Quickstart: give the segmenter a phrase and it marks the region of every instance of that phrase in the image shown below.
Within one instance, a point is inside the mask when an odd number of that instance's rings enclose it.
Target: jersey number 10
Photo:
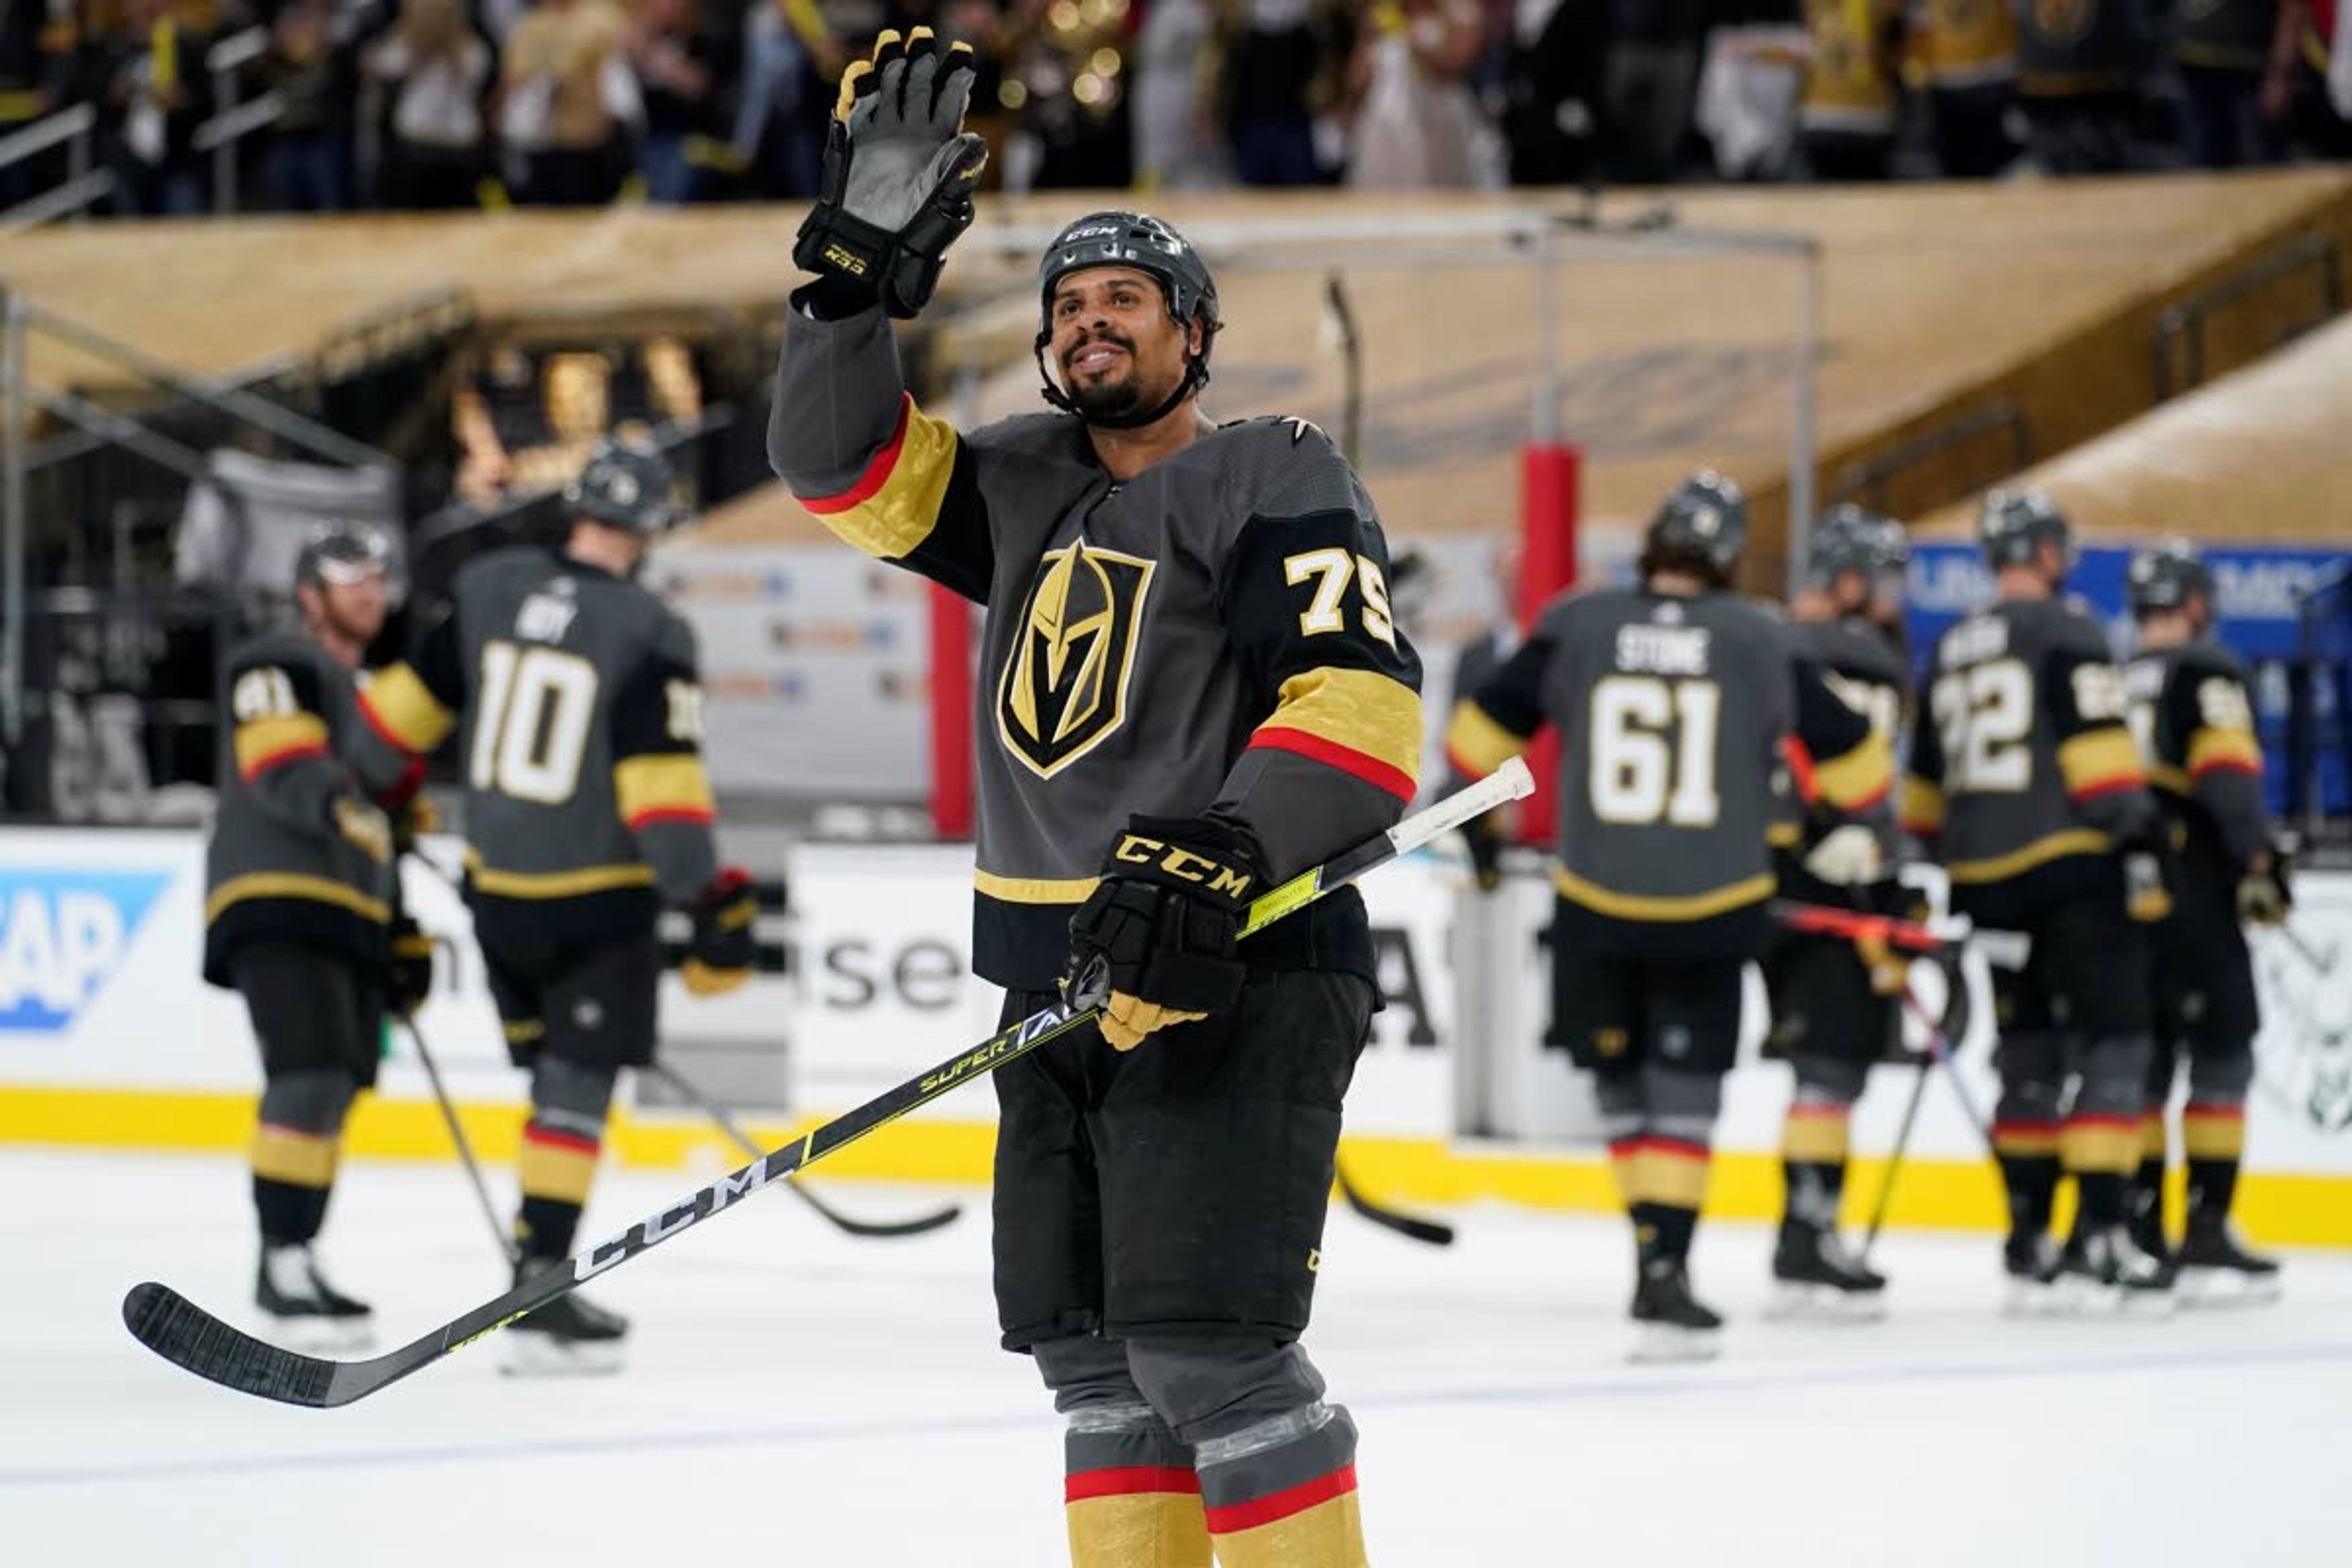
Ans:
[[[596,707],[599,675],[589,660],[541,644],[525,647],[494,639],[482,646],[478,711],[469,763],[471,787],[546,805],[562,804],[575,792]]]

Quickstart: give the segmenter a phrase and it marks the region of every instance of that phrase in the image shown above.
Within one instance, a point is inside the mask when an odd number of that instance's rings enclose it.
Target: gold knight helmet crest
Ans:
[[[995,712],[1000,736],[1008,750],[1040,777],[1051,777],[1119,729],[1126,716],[1127,696],[1141,630],[1143,609],[1155,563],[1146,559],[1087,545],[1083,537],[1068,546],[1045,552],[1001,678]]]

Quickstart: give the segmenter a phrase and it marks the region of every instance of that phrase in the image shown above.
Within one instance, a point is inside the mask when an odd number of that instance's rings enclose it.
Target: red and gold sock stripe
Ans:
[[[1784,1122],[1781,1152],[1789,1161],[1810,1163],[1838,1164],[1845,1161],[1849,1153],[1851,1113],[1849,1106],[1800,1103],[1791,1104]]]
[[[1997,1155],[2023,1158],[2055,1158],[2060,1151],[2061,1125],[2054,1121],[2032,1120],[1996,1121],[1992,1131],[1992,1142]]]
[[[598,1141],[543,1127],[534,1122],[525,1126],[519,1161],[519,1174],[522,1194],[583,1205],[593,1185],[600,1147]]]
[[[1308,1481],[1263,1498],[1208,1508],[1205,1511],[1208,1531],[1214,1542],[1218,1563],[1224,1568],[1362,1568],[1366,1562],[1354,1467],[1351,1463]]]
[[[1192,1468],[1179,1467],[1134,1466],[1075,1472],[1066,1477],[1066,1512],[1072,1568],[1211,1568],[1212,1554],[1198,1478]]]
[[[303,1187],[324,1188],[332,1184],[338,1160],[339,1137],[264,1123],[257,1125],[250,1151],[251,1166],[255,1174],[265,1179]]]
[[[2166,1126],[2162,1110],[2151,1110],[2143,1113],[2140,1122],[2139,1152],[2142,1162],[2163,1162],[2168,1152]]]
[[[2137,1170],[2140,1147],[2140,1118],[2135,1115],[2078,1114],[2068,1119],[2060,1138],[2060,1152],[2064,1168],[2071,1173],[2127,1174]]]
[[[2242,1105],[2200,1104],[2192,1102],[2184,1109],[2182,1121],[2184,1152],[2188,1158],[2201,1160],[2234,1160],[2242,1158],[2245,1143],[2245,1112]]]
[[[1629,1209],[1637,1203],[1652,1203],[1696,1210],[1703,1206],[1711,1153],[1706,1144],[1651,1134],[1643,1134],[1611,1143],[1611,1156],[1620,1192]]]

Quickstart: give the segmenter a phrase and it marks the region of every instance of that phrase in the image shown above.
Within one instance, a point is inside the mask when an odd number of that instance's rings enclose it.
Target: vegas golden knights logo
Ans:
[[[996,707],[999,731],[1005,746],[1040,777],[1050,777],[1116,731],[1124,721],[1128,689],[1154,562],[1089,546],[1082,539],[1069,547],[1046,552],[1002,676]]]

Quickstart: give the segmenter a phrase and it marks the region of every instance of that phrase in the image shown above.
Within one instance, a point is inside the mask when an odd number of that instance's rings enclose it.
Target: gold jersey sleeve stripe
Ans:
[[[1717,889],[1690,895],[1662,896],[1629,894],[1603,888],[1557,864],[1552,872],[1556,890],[1572,902],[1603,916],[1640,921],[1668,922],[1696,921],[1732,911],[1770,898],[1777,882],[1769,871]]]
[[[2089,731],[2064,741],[2058,747],[2059,769],[2067,795],[2077,799],[2146,784],[2146,774],[2140,752],[2129,731],[2116,725]]]
[[[873,557],[887,560],[902,559],[926,540],[938,521],[958,451],[958,437],[951,425],[923,414],[908,395],[903,401],[896,431],[849,489],[831,497],[803,498],[801,504],[846,543]]]
[[[1281,744],[1289,738],[1266,739],[1285,731],[1321,746],[1291,744],[1287,747],[1331,763],[1409,801],[1416,791],[1423,727],[1420,694],[1384,673],[1324,667],[1293,676],[1282,683],[1276,708],[1258,731],[1262,743]]]
[[[2105,854],[2112,848],[2112,841],[2107,834],[2090,829],[2068,829],[2040,838],[2009,854],[1983,859],[1950,862],[1948,866],[1948,877],[1956,883],[1979,884],[2005,880],[2042,865],[2071,855]]]
[[[1098,884],[1099,878],[1060,879],[1022,879],[975,869],[973,882],[978,892],[1001,901],[1025,904],[1083,904]]]
[[[302,757],[327,755],[331,741],[326,723],[315,713],[302,712],[246,721],[236,725],[232,742],[239,777],[249,783],[270,767]]]
[[[1853,811],[1868,807],[1888,795],[1894,782],[1894,757],[1887,738],[1874,728],[1859,744],[1839,756],[1812,762],[1812,779],[1821,798],[1841,810]]]
[[[205,913],[207,925],[216,921],[231,905],[259,899],[303,899],[331,905],[347,910],[373,923],[386,924],[391,920],[388,904],[329,878],[295,873],[263,872],[232,878],[214,889],[207,899]]]
[[[455,714],[436,699],[409,664],[396,663],[375,673],[360,697],[360,709],[364,719],[386,742],[409,752],[421,755],[432,752],[446,737],[455,722]]]
[[[1910,775],[1904,780],[1899,816],[1903,828],[1920,836],[1941,832],[1946,821],[1946,800],[1943,790],[1937,784],[1917,775]]]
[[[1458,771],[1473,778],[1483,778],[1524,750],[1529,740],[1506,727],[1472,699],[1465,698],[1457,701],[1449,718],[1444,745],[1449,762]]]
[[[2200,728],[2191,736],[2187,757],[2188,773],[2194,778],[2219,768],[2260,775],[2263,766],[2262,753],[2254,735],[2240,729]]]
[[[707,772],[700,757],[692,754],[641,755],[624,759],[614,766],[613,774],[615,801],[620,817],[633,829],[656,820],[711,822],[715,817],[715,805]]]

